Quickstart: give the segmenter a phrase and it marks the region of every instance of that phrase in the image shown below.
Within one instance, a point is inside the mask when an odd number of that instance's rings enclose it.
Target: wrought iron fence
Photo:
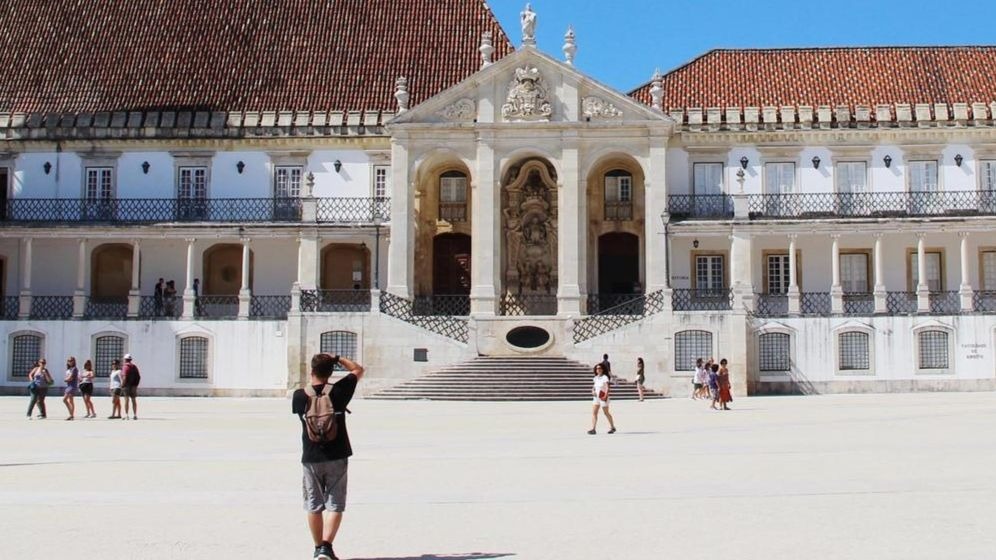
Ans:
[[[250,318],[255,319],[286,319],[291,306],[291,295],[252,295],[250,303]]]
[[[759,317],[784,317],[788,315],[788,296],[785,294],[768,294],[756,293],[755,298],[756,306],[755,315]]]
[[[465,318],[437,315],[415,315],[412,301],[387,292],[383,292],[380,299],[380,311],[385,314],[411,324],[464,343],[468,342],[469,334],[469,320]]]
[[[989,291],[982,290],[973,292],[973,310],[978,313],[996,313],[996,291]]]
[[[728,219],[734,216],[733,198],[729,195],[668,195],[668,212],[673,220],[696,219]]]
[[[871,293],[845,293],[843,296],[843,313],[849,315],[873,315],[875,311],[875,306],[874,295]]]
[[[31,300],[30,319],[68,319],[72,318],[73,312],[73,296],[32,296]]]
[[[470,296],[463,294],[454,294],[452,295],[442,294],[427,295],[415,296],[413,300],[413,314],[423,316],[470,316]]]
[[[960,296],[958,291],[939,291],[937,292],[930,292],[929,299],[930,312],[936,314],[959,314],[961,311]]]
[[[906,217],[992,215],[996,214],[996,191],[979,191],[888,192],[858,193],[816,193],[762,194],[748,195],[748,207],[751,219],[846,217]]]
[[[499,301],[499,315],[506,316],[548,316],[557,314],[557,299],[556,295],[537,294],[504,294]]]
[[[595,314],[589,315],[575,322],[573,332],[573,339],[575,344],[579,343],[638,321],[646,317],[663,311],[665,307],[664,291],[656,291],[636,298],[637,304],[632,300],[623,303],[616,307],[608,308]],[[642,310],[639,314],[630,312],[636,307]]]
[[[180,317],[183,311],[182,298],[178,297],[162,298],[157,301],[155,296],[142,296],[140,300],[139,311],[139,318],[148,319],[175,319]]]
[[[672,294],[672,307],[674,311],[719,311],[732,309],[733,293],[731,289],[673,289]]]
[[[132,198],[93,200],[81,199],[39,199],[15,198],[7,201],[3,220],[10,222],[63,222],[132,223],[199,222],[247,223],[258,222],[299,222],[301,218],[301,200],[297,198],[269,198],[212,198],[200,199]]]
[[[371,299],[370,290],[358,289],[336,289],[334,290],[302,290],[300,304],[302,312],[371,312]]]
[[[886,299],[887,310],[889,314],[916,314],[918,307],[916,292],[911,292],[901,291],[899,292],[887,292]]]
[[[827,292],[800,292],[800,313],[803,315],[815,315],[822,316],[829,315],[832,310],[831,294]]]
[[[630,201],[604,201],[604,221],[629,221],[633,219],[633,203]]]
[[[195,316],[201,319],[228,319],[238,317],[239,305],[239,297],[235,295],[200,295],[195,300],[194,306],[195,306],[194,312]]]
[[[2,302],[2,319],[9,320],[17,319],[19,315],[19,304],[20,300],[19,296],[4,296]]]
[[[467,203],[465,202],[440,202],[438,210],[439,219],[451,222],[467,222]]]
[[[96,297],[92,296],[87,298],[84,313],[84,317],[90,319],[119,319],[126,318],[128,313],[128,301],[127,297]]]
[[[380,197],[354,198],[338,197],[322,198],[317,200],[317,211],[316,218],[318,223],[365,223],[386,222],[390,220],[390,198]]]
[[[588,294],[587,299],[587,313],[590,315],[599,313],[604,310],[613,309],[617,313],[643,315],[643,301],[642,294],[626,294],[600,293],[598,294]]]

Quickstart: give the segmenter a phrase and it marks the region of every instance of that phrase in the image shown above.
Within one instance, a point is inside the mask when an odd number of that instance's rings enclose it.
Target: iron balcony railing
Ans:
[[[887,292],[886,297],[886,302],[887,312],[891,315],[900,315],[913,314],[917,313],[918,307],[917,295],[916,292],[902,291],[896,292]]]
[[[128,313],[128,297],[103,297],[91,296],[87,298],[84,313],[84,318],[91,319],[117,319],[126,318]]]
[[[800,314],[805,315],[812,315],[823,316],[830,315],[832,310],[832,299],[830,293],[826,292],[800,292]]]
[[[672,294],[672,310],[677,311],[719,311],[732,309],[733,293],[731,289],[673,289]]]
[[[557,299],[556,295],[536,294],[504,294],[499,301],[499,315],[504,316],[551,316],[556,315],[558,310]]]
[[[383,197],[362,198],[332,197],[333,198],[317,198],[316,221],[320,223],[338,223],[367,224],[382,223],[390,221],[391,199]]]
[[[597,294],[588,294],[587,299],[587,313],[591,315],[600,313],[605,310],[612,309],[618,314],[635,314],[640,315],[644,313],[643,304],[644,300],[641,294],[630,294],[601,293]]]
[[[154,296],[141,296],[139,307],[139,318],[146,319],[178,319],[182,314],[182,298],[178,297],[167,298],[163,298],[159,300]]]
[[[695,219],[729,219],[734,217],[733,199],[730,195],[668,195],[668,211],[672,220]]]
[[[604,201],[604,221],[629,221],[633,219],[633,203],[630,201]]]
[[[843,313],[846,315],[873,315],[875,311],[875,302],[873,293],[859,292],[843,293]]]
[[[201,295],[195,298],[194,311],[195,318],[204,319],[228,319],[238,317],[239,305],[239,297],[236,295]]]
[[[380,312],[405,322],[453,339],[463,343],[467,342],[469,338],[469,319],[451,316],[428,315],[418,315],[414,313],[412,301],[387,292],[383,292],[380,299]]]
[[[432,295],[422,295],[414,297],[412,311],[414,315],[423,316],[459,316],[461,317],[470,315],[470,295],[458,294],[449,295],[445,294],[434,294]]]
[[[32,296],[31,300],[30,319],[68,319],[72,318],[73,312],[73,296]]]
[[[122,198],[91,200],[86,199],[26,198],[16,198],[8,200],[2,218],[5,222],[24,223],[48,222],[89,223],[132,223],[200,222],[243,223],[266,222],[301,222],[301,198],[270,198],[216,198],[194,199],[144,198]]]
[[[980,191],[881,192],[861,193],[819,193],[763,194],[748,195],[748,211],[751,219],[877,217],[888,218],[946,216],[996,215],[996,191]]]
[[[635,299],[625,301],[615,307],[610,307],[582,318],[575,322],[573,333],[573,339],[576,344],[615,330],[636,322],[646,317],[660,312],[665,309],[665,300],[663,291],[659,290],[645,295],[634,296]],[[639,313],[634,313],[635,309],[640,309]]]
[[[788,296],[785,294],[771,294],[755,293],[755,315],[761,317],[784,317],[788,315]]]
[[[929,293],[929,307],[930,313],[948,315],[959,314],[961,310],[960,296],[958,291],[938,291]]]
[[[300,308],[302,312],[371,312],[371,297],[370,290],[362,289],[336,289],[332,290],[301,290]]]
[[[250,303],[250,319],[286,319],[291,306],[291,296],[287,295],[252,295]]]
[[[3,303],[2,310],[2,319],[9,320],[17,319],[19,315],[19,304],[20,300],[19,296],[4,296],[2,302]]]
[[[978,313],[996,313],[996,291],[991,291],[982,290],[973,292],[973,310]]]
[[[438,210],[439,219],[450,222],[467,222],[467,203],[465,202],[440,202]]]

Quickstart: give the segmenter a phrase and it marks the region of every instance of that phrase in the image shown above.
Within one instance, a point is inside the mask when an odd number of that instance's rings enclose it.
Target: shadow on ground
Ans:
[[[466,554],[444,554],[440,555],[434,554],[428,554],[417,556],[393,557],[357,558],[352,560],[480,560],[502,558],[514,556],[514,553],[468,553]]]

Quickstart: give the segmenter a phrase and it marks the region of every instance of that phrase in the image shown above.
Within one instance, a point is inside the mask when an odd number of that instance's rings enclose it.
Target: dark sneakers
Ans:
[[[323,542],[321,545],[315,548],[314,559],[317,560],[338,560],[333,551],[331,544]]]
[[[616,428],[612,427],[607,433],[610,434],[614,434],[616,432]]]

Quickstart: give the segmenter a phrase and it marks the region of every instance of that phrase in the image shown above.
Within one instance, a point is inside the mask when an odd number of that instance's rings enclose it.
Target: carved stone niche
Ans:
[[[505,293],[513,296],[528,295],[556,295],[558,283],[557,254],[557,208],[556,175],[542,160],[530,160],[510,170],[502,195],[503,209],[504,260],[502,273]]]
[[[515,69],[515,75],[510,85],[506,100],[501,109],[502,117],[507,121],[515,122],[520,121],[549,121],[552,114],[552,108],[542,76],[537,68],[527,66]]]

